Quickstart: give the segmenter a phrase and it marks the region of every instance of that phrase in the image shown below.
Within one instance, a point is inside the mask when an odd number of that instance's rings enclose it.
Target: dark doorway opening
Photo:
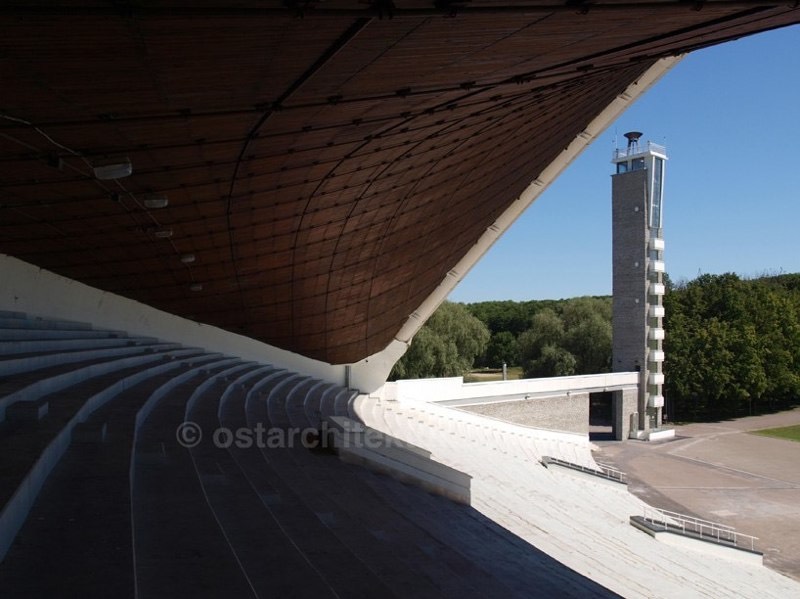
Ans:
[[[613,392],[597,392],[589,394],[589,436],[590,440],[614,440],[616,437],[614,427]]]

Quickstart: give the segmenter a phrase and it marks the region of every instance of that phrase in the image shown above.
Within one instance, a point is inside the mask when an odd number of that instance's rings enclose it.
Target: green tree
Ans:
[[[564,326],[561,318],[553,309],[547,308],[535,314],[531,320],[531,327],[521,334],[518,340],[519,363],[524,367],[526,363],[530,362],[539,358],[547,345],[558,347],[561,343],[564,335]]]
[[[567,330],[564,338],[563,347],[575,357],[576,363],[576,372],[583,374],[592,374],[610,371],[612,344],[612,331],[610,319],[598,312],[592,312],[584,315]]]
[[[548,344],[543,347],[539,355],[536,359],[526,361],[523,365],[524,378],[533,378],[559,376],[567,376],[575,374],[576,370],[576,359],[571,353],[564,349],[554,345]]]
[[[471,369],[476,357],[485,351],[490,335],[488,328],[478,319],[470,313],[464,305],[445,301],[436,311],[415,336],[407,352],[393,368],[390,379],[459,376],[465,374]]]
[[[513,333],[506,331],[501,331],[492,335],[485,353],[481,358],[479,364],[493,368],[501,367],[504,363],[508,365],[516,365],[518,362],[518,345],[517,340]]]
[[[599,318],[610,323],[611,321],[611,303],[610,298],[601,298],[585,296],[568,300],[563,304],[562,311],[562,317],[565,329],[570,329],[575,327],[588,320],[595,318]]]
[[[503,332],[508,332],[515,336],[526,329],[528,325],[533,302],[490,301],[471,304],[467,306],[470,312],[484,323],[493,335]]]
[[[560,314],[551,308],[542,309],[533,316],[530,329],[521,334],[518,341],[520,361],[525,377],[550,376],[561,376],[573,374],[589,374],[609,371],[611,359],[611,305],[608,298],[583,297],[560,302]]]
[[[683,285],[674,285],[665,296],[666,319],[665,364],[667,396],[676,417],[693,419],[726,417],[756,412],[762,407],[771,408],[796,401],[800,388],[800,301],[795,287],[796,275],[789,275],[784,285],[781,276],[744,281],[733,273],[721,275],[704,275]]]

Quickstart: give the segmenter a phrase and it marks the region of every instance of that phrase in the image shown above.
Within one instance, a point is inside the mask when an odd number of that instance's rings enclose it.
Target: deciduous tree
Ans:
[[[464,305],[446,301],[436,311],[415,336],[408,350],[395,366],[390,377],[391,379],[460,376],[467,373],[472,367],[476,357],[485,351],[490,336],[488,328],[468,311]]]

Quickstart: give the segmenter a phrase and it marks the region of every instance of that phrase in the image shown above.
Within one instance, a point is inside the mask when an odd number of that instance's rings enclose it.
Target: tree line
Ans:
[[[669,416],[673,419],[701,419],[729,417],[775,409],[796,403],[800,392],[800,274],[743,279],[734,274],[703,275],[691,281],[672,284],[668,279],[665,299],[665,394]],[[461,376],[475,368],[499,368],[504,364],[521,367],[525,378],[602,373],[611,370],[611,297],[601,296],[557,300],[495,301],[466,304],[444,302],[417,334],[405,356],[396,365],[390,378]]]
[[[740,416],[786,407],[797,402],[800,391],[800,274],[743,279],[731,273],[720,275],[703,275],[689,282],[672,285],[665,297],[665,395],[667,406],[674,418],[691,420]]]
[[[501,368],[503,364],[523,367],[523,374],[526,378],[607,372],[610,366],[611,338],[611,303],[609,297],[583,297],[567,300],[551,300],[520,302],[506,301],[463,304],[444,302],[416,335],[408,351],[396,365],[390,378],[418,378],[462,375],[474,368]]]

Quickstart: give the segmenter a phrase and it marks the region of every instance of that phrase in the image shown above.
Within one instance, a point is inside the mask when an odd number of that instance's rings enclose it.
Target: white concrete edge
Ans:
[[[600,389],[604,387],[614,387],[615,391],[617,387],[628,386],[638,386],[640,373],[636,372],[609,372],[595,374],[523,379],[512,379],[504,381],[489,381],[464,383],[468,388],[477,389],[498,385],[503,386],[512,386],[519,384],[530,386],[532,390],[538,390],[542,386],[546,386],[547,390],[579,390]]]
[[[668,531],[655,531],[631,519],[629,524],[652,537],[657,541],[672,546],[706,555],[712,556],[753,566],[763,567],[763,554],[731,546],[715,543]]]
[[[763,555],[734,547],[713,543],[669,532],[657,532],[655,535],[656,540],[672,546],[722,558],[755,566],[763,566]]]
[[[480,423],[480,420],[488,420],[493,424],[495,429],[504,432],[510,432],[519,434],[523,431],[530,435],[548,439],[548,434],[560,435],[558,437],[549,437],[552,440],[567,440],[574,443],[577,442],[589,442],[589,437],[588,433],[581,433],[551,428],[538,427],[514,423],[489,415],[466,410],[461,406],[443,406],[448,409],[452,409],[460,414],[464,414],[476,418],[470,422],[476,423]],[[509,425],[517,428],[510,428],[505,425]]]
[[[548,165],[494,223],[490,225],[474,245],[448,273],[437,287],[408,318],[391,343],[383,350],[351,366],[351,384],[366,393],[371,393],[384,383],[393,365],[405,352],[415,334],[456,286],[499,238],[574,160],[584,150],[613,123],[615,119],[682,59],[682,55],[659,60],[621,93],[587,125],[553,162]]]
[[[184,422],[190,422],[192,414],[198,401],[207,391],[221,380],[234,374],[251,366],[252,365],[234,358],[230,360],[226,368],[206,378],[192,393],[186,403],[184,411]]]
[[[130,335],[149,336],[211,351],[220,352],[247,360],[270,364],[341,385],[345,383],[345,366],[328,364],[222,329],[183,318],[121,296],[100,290],[41,268],[5,254],[0,254],[0,310],[19,311],[35,316],[90,323],[95,328],[126,331]]]
[[[497,430],[503,432],[534,437],[543,440],[563,441],[588,445],[589,441],[587,434],[536,427],[514,423],[499,419],[492,416],[480,414],[452,407],[434,403],[421,401],[404,401],[397,403],[413,408],[414,403],[424,406],[423,410],[439,414],[448,418],[457,418],[464,422],[482,426],[492,425]]]
[[[427,491],[469,506],[471,502],[471,490],[469,484],[452,480],[454,473],[460,474],[467,480],[472,479],[469,475],[444,464],[432,460],[422,469],[419,464],[414,465],[368,449],[359,447],[343,447],[338,449],[339,459],[346,463],[360,466],[392,477],[401,482],[415,486]]]
[[[438,400],[431,400],[431,403],[435,403],[449,407],[458,408],[524,402],[528,402],[558,398],[564,397],[566,393],[552,392],[544,392],[542,393],[520,394],[514,394],[497,397],[498,396],[486,396],[463,398]],[[585,393],[585,391],[580,391],[580,393]]]
[[[569,476],[587,481],[591,483],[609,486],[624,490],[628,484],[622,481],[583,471],[554,462],[550,462],[546,464],[547,469],[552,469]]]
[[[661,441],[674,438],[675,436],[675,429],[663,429],[665,430],[653,431],[649,431],[647,437],[647,441]]]
[[[241,374],[237,374],[236,377],[231,379],[225,390],[222,394],[218,403],[217,412],[217,418],[221,424],[224,417],[224,413],[231,396],[236,389],[237,385],[243,385],[253,379],[264,376],[264,379],[271,379],[280,374],[284,374],[286,371],[273,369],[267,366],[265,366]]]
[[[385,384],[383,397],[389,396],[398,401],[422,401],[447,405],[462,405],[511,401],[584,393],[638,389],[640,374],[635,372],[621,372],[586,375],[524,379],[470,383],[465,383],[461,377],[401,380]]]

